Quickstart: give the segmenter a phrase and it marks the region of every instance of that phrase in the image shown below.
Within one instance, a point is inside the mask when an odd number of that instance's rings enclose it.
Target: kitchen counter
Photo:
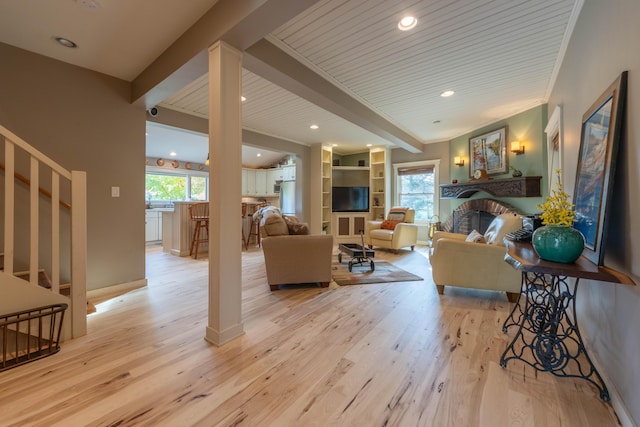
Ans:
[[[189,256],[191,241],[194,229],[194,225],[189,213],[189,206],[195,202],[188,202],[174,202],[174,208],[154,208],[150,210],[162,211],[163,251],[164,251],[176,256]],[[206,252],[208,249],[203,245],[198,251]]]

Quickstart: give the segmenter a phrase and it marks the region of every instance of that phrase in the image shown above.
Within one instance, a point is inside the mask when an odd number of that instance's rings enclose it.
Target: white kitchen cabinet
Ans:
[[[267,175],[266,170],[255,170],[255,196],[267,196]]]
[[[277,195],[274,190],[274,186],[277,181],[282,181],[282,169],[279,168],[267,169],[267,195],[271,196],[275,196]]]
[[[256,191],[256,175],[255,170],[251,169],[246,169],[246,173],[247,177],[246,179],[247,183],[247,190],[245,195],[250,196],[254,196],[257,194]]]
[[[295,181],[296,179],[296,166],[294,165],[290,165],[282,168],[282,180],[285,181]]]
[[[161,212],[157,211],[147,210],[145,213],[145,242],[151,242],[160,241],[162,238],[162,219]]]
[[[244,196],[248,195],[248,172],[246,169],[242,169],[242,190],[241,194]]]

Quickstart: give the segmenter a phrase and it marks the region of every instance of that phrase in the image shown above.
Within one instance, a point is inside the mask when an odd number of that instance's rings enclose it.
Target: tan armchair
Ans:
[[[280,236],[272,236],[263,238],[262,243],[266,266],[267,280],[271,290],[277,290],[279,285],[309,283],[318,283],[323,287],[327,287],[332,279],[332,267],[333,239],[331,235],[282,235]]]
[[[521,288],[521,273],[504,261],[505,249],[503,240],[506,234],[520,229],[522,225],[520,216],[508,213],[496,217],[491,223],[481,240],[486,242],[466,242],[468,236],[460,234],[439,231],[434,234],[430,258],[433,279],[440,294],[444,293],[444,286],[452,286],[492,290],[505,291],[509,300],[513,302],[517,299]]]
[[[390,209],[387,220],[383,221],[368,221],[365,230],[367,244],[371,249],[375,246],[390,249],[397,253],[399,249],[410,246],[413,251],[417,241],[418,227],[414,223],[415,211],[412,209],[396,207]]]
[[[323,287],[328,287],[332,277],[333,236],[329,235],[308,235],[308,224],[298,222],[297,218],[290,216],[282,216],[279,210],[274,208],[260,213],[262,243],[268,283],[272,291],[277,290],[280,285],[310,283],[318,283]]]

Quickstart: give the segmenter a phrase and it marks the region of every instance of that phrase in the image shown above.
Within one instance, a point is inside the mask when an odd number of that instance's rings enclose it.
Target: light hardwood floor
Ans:
[[[207,319],[206,260],[174,257],[155,248],[148,250],[147,267],[149,286],[96,305],[98,312],[90,316],[88,336],[64,343],[59,354],[0,374],[0,425],[113,426],[117,425],[192,426],[618,426],[612,406],[599,400],[597,391],[586,382],[536,372],[520,361],[511,361],[505,370],[498,363],[509,337],[500,330],[510,306],[504,294],[449,288],[441,298],[430,279],[430,268],[423,249],[396,255],[379,249],[375,259],[384,259],[423,277],[423,281],[322,288],[300,287],[270,292],[266,282],[262,251],[254,247],[243,253],[243,312],[245,335],[218,349],[203,340]]]

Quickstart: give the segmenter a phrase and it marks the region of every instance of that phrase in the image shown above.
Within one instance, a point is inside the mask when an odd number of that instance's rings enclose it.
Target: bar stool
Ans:
[[[193,253],[196,260],[197,258],[199,245],[202,243],[207,243],[209,235],[208,233],[209,219],[209,202],[197,203],[190,205],[189,210],[191,219],[194,223],[194,231],[191,243],[190,252],[190,257]],[[201,236],[204,228],[205,237]],[[195,249],[195,255],[194,252],[194,247]]]
[[[261,247],[260,228],[260,221],[255,221],[252,219],[250,227],[249,233],[246,240],[248,246],[252,236],[255,236],[258,247]],[[254,212],[258,211],[262,207],[268,206],[268,203],[260,203],[255,206]]]
[[[245,236],[244,229],[244,220],[246,216],[247,212],[247,203],[242,202],[244,203],[241,204],[242,220],[241,226],[242,236],[241,234],[242,243],[244,250],[248,250],[247,240]]]

